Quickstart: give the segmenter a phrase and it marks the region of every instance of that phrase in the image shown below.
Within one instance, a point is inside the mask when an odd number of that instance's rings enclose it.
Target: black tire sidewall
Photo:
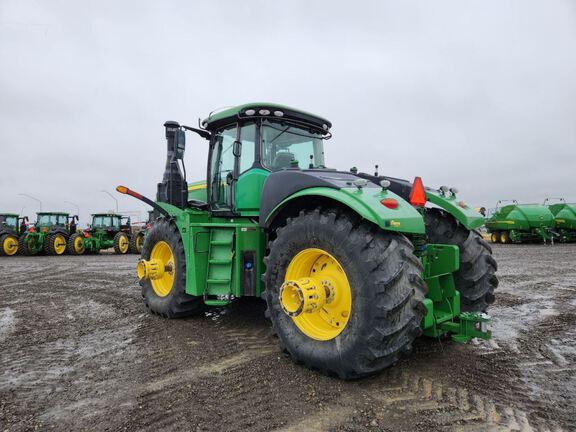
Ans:
[[[169,316],[176,305],[179,296],[185,295],[186,278],[185,271],[185,256],[183,246],[178,233],[174,226],[169,222],[163,220],[158,223],[151,229],[146,237],[142,250],[141,259],[149,260],[153,248],[159,241],[165,241],[170,247],[174,256],[175,266],[175,270],[174,284],[169,294],[163,298],[157,295],[150,280],[141,280],[142,294],[149,308],[154,312],[163,315]]]

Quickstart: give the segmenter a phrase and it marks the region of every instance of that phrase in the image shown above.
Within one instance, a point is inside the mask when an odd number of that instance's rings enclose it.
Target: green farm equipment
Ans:
[[[82,255],[86,253],[93,254],[97,254],[100,250],[114,248],[115,254],[128,254],[130,247],[130,242],[132,237],[131,230],[130,218],[122,215],[111,213],[92,214],[92,222],[88,229],[71,235],[68,241],[68,250],[71,255]]]
[[[141,254],[142,249],[146,235],[153,223],[154,217],[154,211],[149,211],[147,220],[137,231],[133,232],[130,241],[130,253],[137,254]]]
[[[547,198],[544,202],[554,216],[554,230],[557,234],[560,242],[572,242],[576,241],[576,203],[568,203],[562,198]],[[552,201],[556,201],[553,204]]]
[[[545,205],[533,204],[520,204],[515,200],[499,200],[491,216],[486,222],[486,226],[491,237],[492,243],[522,243],[543,241],[544,243],[554,240],[554,216],[550,210]],[[513,203],[502,206],[501,204],[506,202],[511,202]]]
[[[39,212],[34,226],[29,227],[27,231],[20,236],[19,241],[19,250],[22,255],[36,255],[43,252],[48,255],[63,255],[66,251],[66,246],[69,236],[76,232],[78,216],[71,216],[67,213],[57,212]]]
[[[12,256],[17,254],[19,248],[18,241],[20,235],[26,231],[26,223],[29,219],[26,217],[21,217],[17,214],[5,213],[0,213],[0,256]]]
[[[418,176],[413,183],[390,177],[326,168],[324,157],[324,141],[331,137],[329,121],[309,113],[279,105],[252,103],[213,113],[198,128],[165,122],[168,152],[165,172],[155,202],[121,185],[116,189],[150,204],[159,216],[146,236],[137,271],[145,303],[152,312],[168,318],[184,317],[200,313],[210,306],[222,307],[239,297],[262,297],[267,305],[266,312],[283,349],[297,362],[347,380],[372,374],[397,362],[401,354],[410,351],[413,340],[421,334],[438,337],[450,334],[455,341],[464,342],[475,337],[489,339],[487,307],[494,301],[496,263],[491,254],[491,249],[476,230],[485,220],[458,197],[455,188],[426,189]],[[186,129],[209,141],[208,180],[188,186],[180,164],[184,155]]]

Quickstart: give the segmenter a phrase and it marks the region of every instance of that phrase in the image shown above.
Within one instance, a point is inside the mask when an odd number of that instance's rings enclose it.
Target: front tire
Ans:
[[[0,237],[0,256],[12,256],[17,254],[19,247],[19,242],[17,237],[11,234],[5,234]]]
[[[129,250],[130,239],[129,238],[127,234],[123,232],[118,232],[114,237],[114,250],[116,254],[127,254]]]
[[[70,236],[68,243],[68,250],[69,254],[74,255],[82,255],[86,252],[84,244],[84,237],[82,233],[75,233]]]
[[[262,278],[267,288],[263,295],[267,303],[267,313],[279,338],[281,346],[296,363],[302,363],[327,375],[337,375],[344,379],[354,379],[376,373],[398,361],[401,354],[410,351],[412,342],[422,332],[420,324],[426,310],[423,303],[427,288],[421,277],[422,269],[420,262],[413,254],[412,244],[403,235],[384,231],[372,224],[365,222],[358,223],[353,216],[339,210],[318,210],[312,211],[301,211],[298,217],[288,219],[286,225],[277,229],[275,239],[269,243],[269,252],[265,260],[267,269]],[[348,282],[351,293],[351,309],[344,328],[319,340],[318,334],[302,325],[298,325],[294,316],[288,316],[284,294],[287,274],[292,274],[294,263],[302,253],[310,250],[318,251],[322,260],[331,259],[337,264]],[[311,266],[297,264],[306,282],[306,271],[312,276],[324,268],[324,264],[317,268],[318,261]],[[328,285],[336,285],[333,303],[338,301],[338,281],[327,276]],[[312,313],[324,315],[324,308]]]
[[[189,295],[185,293],[186,281],[186,263],[183,243],[180,233],[175,225],[163,219],[159,219],[147,234],[142,251],[142,260],[162,259],[165,264],[170,264],[172,271],[166,274],[166,279],[157,280],[141,279],[142,294],[146,306],[152,312],[167,318],[180,318],[195,315],[203,312],[204,308],[203,298]]]
[[[48,255],[56,256],[65,254],[67,247],[68,237],[62,233],[58,232],[56,233],[47,235],[44,239],[44,252]]]
[[[498,265],[492,255],[492,250],[490,246],[477,231],[467,229],[448,213],[436,208],[426,209],[425,215],[426,233],[431,243],[458,245],[460,252],[460,269],[454,273],[454,279],[455,285],[461,295],[461,311],[485,312],[495,299],[494,292],[498,285],[498,280],[495,274]]]
[[[141,231],[131,236],[129,248],[131,254],[141,254],[142,248],[144,241],[144,235]]]

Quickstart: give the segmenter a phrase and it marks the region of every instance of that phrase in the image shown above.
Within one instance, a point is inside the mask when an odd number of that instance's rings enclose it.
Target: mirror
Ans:
[[[176,133],[176,140],[175,153],[174,155],[176,159],[183,159],[185,150],[185,134],[184,130],[180,129],[178,129]]]

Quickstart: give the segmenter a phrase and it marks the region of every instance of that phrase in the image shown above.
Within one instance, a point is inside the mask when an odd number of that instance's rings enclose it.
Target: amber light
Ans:
[[[128,188],[124,186],[120,185],[116,187],[116,191],[122,194],[127,194],[128,190]]]
[[[34,229],[35,228],[32,227],[28,228],[28,232],[32,233],[33,231],[34,233]]]
[[[396,209],[398,206],[398,201],[392,198],[386,198],[382,200],[381,199],[381,204],[388,208],[392,209]]]

